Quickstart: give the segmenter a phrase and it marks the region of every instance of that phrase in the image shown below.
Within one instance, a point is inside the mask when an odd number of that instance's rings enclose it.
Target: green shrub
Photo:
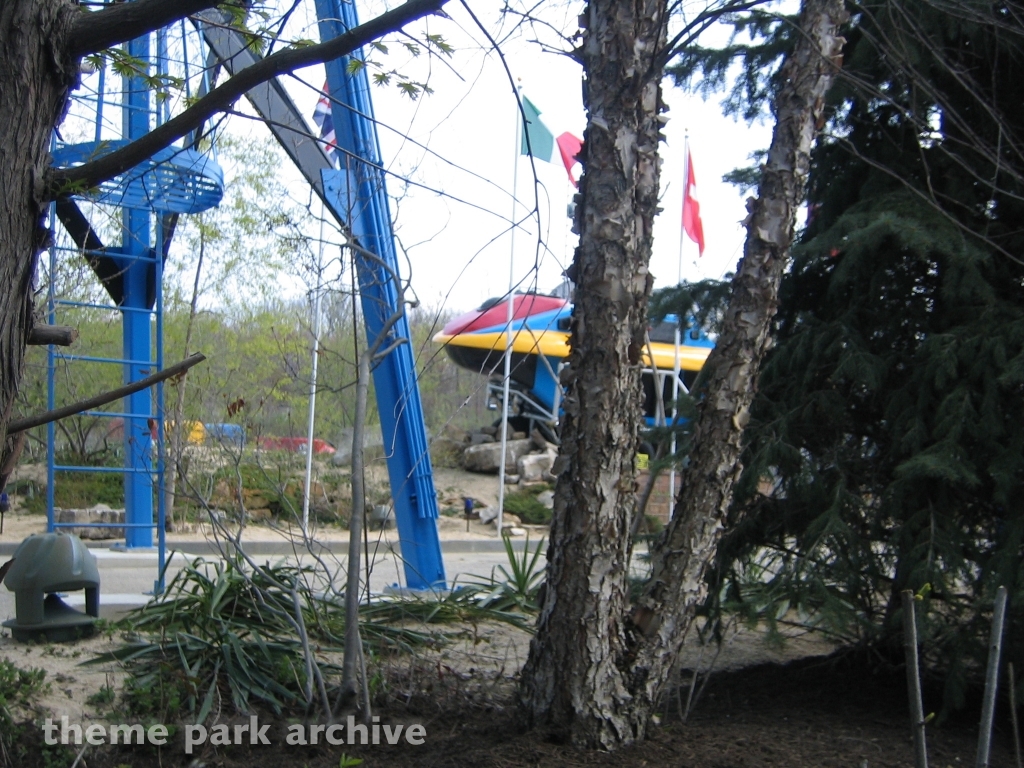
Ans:
[[[549,524],[553,513],[544,505],[538,501],[536,492],[528,490],[514,492],[506,495],[504,501],[504,511],[517,515],[525,524],[542,525]]]

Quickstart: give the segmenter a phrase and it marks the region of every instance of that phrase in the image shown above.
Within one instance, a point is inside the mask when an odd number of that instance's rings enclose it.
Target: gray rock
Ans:
[[[539,454],[531,454],[522,456],[516,461],[521,481],[525,483],[536,482],[548,479],[551,475],[551,471],[555,458],[553,454],[547,452]]]
[[[331,457],[331,463],[335,466],[345,466],[350,464],[352,459],[353,431],[351,427],[342,428],[339,438],[333,442],[337,449]],[[383,455],[383,439],[380,424],[367,424],[365,427],[363,441],[364,451],[368,449],[376,449],[371,453]]]
[[[530,437],[533,444],[538,451],[548,451],[557,453],[558,449],[558,446],[547,441],[543,436],[539,430],[535,428],[531,433]]]
[[[545,506],[548,509],[553,509],[554,503],[554,492],[550,490],[542,492],[536,496],[538,502]]]
[[[446,424],[443,429],[443,433],[444,437],[457,442],[466,443],[470,441],[470,433],[465,430],[450,424]]]
[[[497,508],[495,507],[488,506],[479,510],[479,519],[482,524],[488,524],[497,519]]]
[[[475,432],[470,434],[469,438],[470,445],[477,445],[496,442],[493,436],[479,432]]]
[[[463,454],[463,466],[467,471],[492,474],[498,473],[501,456],[501,443],[485,443],[468,447]],[[528,453],[530,446],[530,440],[514,440],[508,442],[506,448],[506,468],[516,467],[519,458]]]
[[[123,524],[125,520],[125,513],[123,509],[115,510],[104,504],[99,504],[87,509],[54,509],[56,522],[61,523],[79,523],[83,524],[106,523],[118,523]],[[60,528],[61,531],[77,535],[80,539],[97,540],[120,539],[125,537],[124,528],[110,527],[91,528],[87,527]]]

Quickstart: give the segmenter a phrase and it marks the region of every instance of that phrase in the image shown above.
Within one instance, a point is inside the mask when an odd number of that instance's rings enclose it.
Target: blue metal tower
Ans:
[[[385,347],[404,339],[374,369],[374,382],[408,587],[418,589],[445,587],[445,574],[437,527],[438,510],[426,430],[418,386],[407,318],[399,301],[399,271],[366,67],[349,72],[349,56],[327,63],[327,77],[332,103],[332,117],[341,156],[341,170],[323,170],[322,175],[327,198],[337,218],[346,224],[357,248],[355,257],[367,337],[370,344],[386,331]],[[340,0],[315,0],[322,40],[332,39],[359,24],[354,3]],[[386,326],[397,311],[402,315],[390,328]]]
[[[159,152],[145,162],[89,192],[61,200],[52,207],[51,219],[59,219],[113,302],[109,305],[62,300],[54,295],[52,278],[49,299],[50,323],[56,322],[58,313],[73,308],[118,312],[122,320],[122,356],[111,358],[62,355],[51,346],[48,355],[48,398],[52,409],[56,396],[55,378],[58,359],[121,366],[124,383],[136,382],[163,367],[162,333],[163,329],[162,274],[168,246],[167,236],[179,214],[200,212],[218,204],[223,193],[223,177],[215,162],[191,147],[169,147]],[[123,418],[124,469],[56,464],[54,425],[48,430],[48,530],[82,524],[57,522],[54,517],[54,482],[56,472],[124,472],[126,548],[152,548],[157,529],[161,574],[164,554],[164,510],[160,493],[154,520],[154,483],[162,488],[163,459],[153,460],[153,437],[163,438],[162,387],[158,387],[156,399],[148,389],[126,397],[122,412],[100,411],[88,415]],[[155,102],[152,84],[139,75],[121,77],[120,90],[108,87],[103,69],[77,95],[76,101],[94,114],[94,142],[56,145],[53,156],[57,167],[80,164],[142,137],[168,117],[169,109]],[[127,55],[162,75],[168,73],[168,29],[127,43]],[[105,246],[97,230],[78,204],[80,199],[97,205],[92,208],[109,213],[119,229],[117,246]],[[51,277],[56,274],[58,256],[69,259],[75,251],[51,248]],[[179,49],[185,57],[186,25],[178,26]],[[120,123],[104,120],[114,110],[120,111]],[[188,79],[188,59],[178,63]],[[157,55],[152,56],[152,37],[156,38]],[[120,523],[93,524],[94,526],[121,527]]]

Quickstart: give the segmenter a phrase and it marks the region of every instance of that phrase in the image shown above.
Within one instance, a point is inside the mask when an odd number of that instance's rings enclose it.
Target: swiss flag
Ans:
[[[705,246],[702,222],[700,215],[700,206],[697,198],[696,185],[691,154],[687,146],[687,177],[683,203],[682,218],[684,231],[691,240],[698,244],[699,254],[702,255]]]
[[[577,158],[582,149],[582,140],[567,132],[566,132],[557,137],[556,142],[570,181],[574,187],[578,187],[578,177],[573,175],[573,169],[580,162]]]

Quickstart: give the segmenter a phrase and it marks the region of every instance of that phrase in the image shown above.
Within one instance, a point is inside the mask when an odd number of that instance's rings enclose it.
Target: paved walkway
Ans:
[[[112,617],[146,602],[152,594],[159,574],[157,551],[129,551],[112,549],[109,542],[87,542],[93,555],[97,558],[101,578],[100,595],[101,616]],[[445,538],[441,543],[449,585],[464,582],[471,576],[488,577],[498,565],[507,565],[507,556],[503,544],[493,536],[489,539],[474,538],[464,539]],[[404,574],[399,553],[386,539],[376,543],[371,538],[370,549],[374,554],[370,577],[371,590],[379,592],[404,585]],[[185,563],[197,557],[212,558],[221,557],[215,543],[207,540],[169,541],[167,548],[168,561],[165,578],[168,582]],[[295,545],[279,537],[245,541],[245,553],[258,562],[295,561]],[[336,537],[314,544],[314,550],[323,566],[343,580],[348,545],[347,538]],[[0,587],[0,623],[15,616],[15,595],[5,587]],[[0,562],[7,561],[19,542],[0,542]],[[67,595],[65,602],[80,608],[84,605],[84,591]],[[314,563],[314,557],[307,553],[298,558],[303,563]],[[515,539],[514,545],[520,552],[525,544],[525,539]],[[530,549],[535,547],[540,537],[531,537]],[[545,560],[543,550],[538,566],[543,567]]]

